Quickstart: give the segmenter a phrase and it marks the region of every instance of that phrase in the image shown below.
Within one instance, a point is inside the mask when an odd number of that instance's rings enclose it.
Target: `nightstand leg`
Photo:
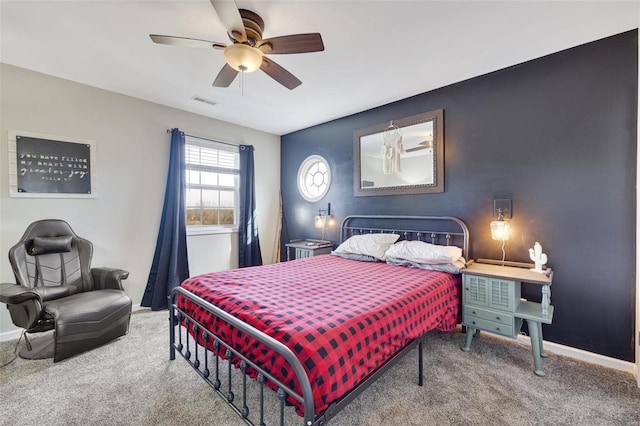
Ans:
[[[549,356],[548,355],[544,350],[543,343],[542,324],[543,323],[539,322],[537,323],[538,327],[538,332],[540,344],[540,355],[542,358],[546,358]]]
[[[468,352],[470,351],[470,348],[474,334],[474,332],[477,330],[469,327],[467,327],[467,331],[466,335],[465,344],[463,348],[461,348],[463,351]]]
[[[541,365],[541,332],[541,326],[539,322],[530,320],[527,320],[530,336],[533,356],[534,364],[534,371],[536,375],[543,377],[546,375],[542,370]]]

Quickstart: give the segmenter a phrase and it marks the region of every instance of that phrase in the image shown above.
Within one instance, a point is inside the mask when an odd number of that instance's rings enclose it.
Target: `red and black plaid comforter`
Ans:
[[[450,274],[390,265],[380,262],[361,262],[330,255],[323,255],[276,264],[211,273],[186,279],[181,286],[287,345],[293,351],[304,366],[312,386],[316,413],[321,413],[332,403],[351,390],[408,343],[433,328],[449,332],[459,323],[460,276]],[[301,390],[293,372],[279,356],[252,339],[236,332],[232,333],[223,323],[189,301],[183,308],[195,319],[297,392]]]

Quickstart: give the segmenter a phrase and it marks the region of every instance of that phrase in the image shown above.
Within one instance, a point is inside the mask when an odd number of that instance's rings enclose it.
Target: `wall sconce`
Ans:
[[[504,216],[507,215],[511,218],[511,199],[496,199],[494,202],[494,216],[495,220],[490,223],[492,239],[495,240],[502,241],[502,263],[504,266],[505,256],[505,242],[509,239],[510,223],[504,220]]]
[[[329,202],[326,209],[319,209],[317,214],[319,215],[315,216],[314,222],[315,228],[322,229],[322,240],[326,239],[325,238],[325,233],[327,225],[331,227],[335,226],[336,222],[334,217],[331,212],[331,205]]]

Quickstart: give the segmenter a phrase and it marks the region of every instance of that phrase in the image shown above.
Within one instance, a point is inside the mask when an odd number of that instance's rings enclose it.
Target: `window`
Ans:
[[[299,167],[297,180],[299,193],[308,201],[316,202],[322,199],[328,191],[331,180],[331,175],[328,163],[322,156],[316,155],[311,155],[305,159]]]
[[[237,224],[237,217],[239,198],[239,160],[238,147],[226,144],[209,141],[193,137],[186,136],[185,146],[186,180],[186,221],[191,230],[202,229],[213,226],[231,228]]]

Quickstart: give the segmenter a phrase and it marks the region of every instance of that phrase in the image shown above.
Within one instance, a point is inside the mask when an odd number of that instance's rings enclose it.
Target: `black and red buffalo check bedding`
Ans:
[[[332,403],[350,391],[407,344],[432,329],[447,331],[454,329],[459,321],[460,275],[389,265],[382,262],[362,262],[329,255],[321,255],[289,262],[212,273],[190,278],[182,282],[182,287],[226,311],[283,343],[293,351],[304,366],[312,387],[316,413],[321,413]],[[297,392],[301,390],[292,370],[279,356],[249,337],[237,332],[230,332],[229,327],[193,303],[179,300],[179,304],[190,316]]]

